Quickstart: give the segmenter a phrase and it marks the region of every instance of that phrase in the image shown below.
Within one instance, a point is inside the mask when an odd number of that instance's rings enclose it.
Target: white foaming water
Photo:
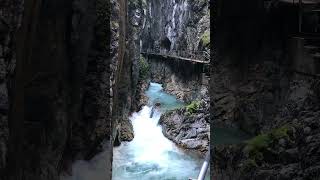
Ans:
[[[174,148],[172,143],[167,139],[163,137],[160,126],[157,126],[157,121],[160,117],[160,113],[156,112],[154,113],[153,118],[150,118],[151,111],[151,107],[144,106],[142,110],[138,113],[134,113],[131,119],[134,127],[135,137],[131,144],[130,149],[134,152],[134,156],[133,160],[139,162],[158,162],[159,164],[163,164],[162,162],[167,160],[161,155]],[[135,150],[139,149],[139,151]]]

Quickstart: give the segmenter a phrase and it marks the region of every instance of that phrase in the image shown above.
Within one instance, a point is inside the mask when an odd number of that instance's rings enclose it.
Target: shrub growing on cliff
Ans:
[[[255,137],[248,141],[244,149],[244,152],[248,154],[250,158],[254,160],[254,161],[259,160],[263,160],[263,153],[269,148],[276,142],[280,139],[282,138],[286,139],[290,141],[290,136],[289,138],[288,132],[290,127],[286,125],[279,128],[272,130],[272,131],[265,134],[262,134]]]
[[[249,155],[250,156],[255,158],[256,155],[261,151],[267,148],[272,141],[270,136],[267,134],[262,134],[255,137],[247,142],[247,147],[246,145],[245,150]]]
[[[189,114],[193,114],[194,113],[199,109],[200,105],[200,101],[195,101],[191,102],[188,106],[187,104],[186,109]]]
[[[139,68],[140,79],[144,79],[147,78],[148,74],[150,70],[149,64],[148,63],[144,57],[142,55],[139,60],[139,66],[140,70]]]

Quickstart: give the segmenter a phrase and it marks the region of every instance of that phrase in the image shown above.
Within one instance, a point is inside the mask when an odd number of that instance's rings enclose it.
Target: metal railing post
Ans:
[[[210,151],[208,151],[208,153],[206,155],[205,160],[202,166],[201,170],[197,179],[198,180],[204,180],[206,176],[207,171],[209,167],[210,161]]]

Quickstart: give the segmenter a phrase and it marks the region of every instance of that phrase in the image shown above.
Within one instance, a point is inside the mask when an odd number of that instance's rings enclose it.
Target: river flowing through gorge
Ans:
[[[200,170],[203,159],[192,153],[184,151],[176,146],[173,142],[172,142],[163,136],[161,128],[158,123],[162,112],[183,106],[183,103],[179,101],[173,96],[162,91],[162,85],[155,83],[151,83],[149,89],[145,92],[149,99],[149,105],[143,107],[142,110],[133,114],[130,119],[133,125],[135,134],[133,141],[124,143],[119,147],[114,148],[113,175],[113,180],[122,180],[126,179],[139,180],[185,180],[189,178],[196,178]],[[162,108],[155,110],[151,118],[151,113],[152,109],[151,104],[160,103]]]

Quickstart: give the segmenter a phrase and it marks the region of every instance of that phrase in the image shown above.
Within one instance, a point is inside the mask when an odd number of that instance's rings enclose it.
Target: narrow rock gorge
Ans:
[[[117,0],[106,1],[72,0],[42,1],[2,0],[1,4],[0,19],[0,155],[0,179],[7,180],[25,179],[23,180],[106,179],[118,179],[112,176],[113,170],[115,174],[119,169],[112,169],[113,153],[117,156],[116,148],[120,148],[134,141],[138,141],[140,132],[134,132],[133,114],[160,103],[149,99],[161,94],[168,98],[161,106],[165,107],[168,102],[174,102],[173,109],[169,113],[189,112],[182,119],[187,122],[187,128],[180,133],[181,138],[167,130],[167,123],[171,123],[172,118],[161,111],[154,110],[158,121],[163,113],[162,128],[156,136],[169,146],[164,152],[178,158],[182,157],[187,160],[178,160],[180,164],[189,163],[195,170],[185,176],[196,176],[202,158],[186,154],[182,149],[192,149],[199,152],[203,156],[208,149],[209,144],[208,97],[208,65],[201,62],[208,61],[210,39],[209,30],[209,4],[204,1],[167,1],[162,4],[152,0]],[[154,57],[142,52],[164,50],[169,54],[187,52],[206,52],[206,59],[200,62],[186,62],[168,57]],[[92,170],[91,165],[97,162],[101,170]],[[151,88],[157,88],[156,93],[148,97]],[[196,145],[199,138],[204,144]],[[179,174],[172,173],[172,177],[179,177]],[[156,120],[154,126],[161,129]],[[185,124],[176,124],[178,129]],[[180,143],[189,140],[186,146]],[[135,164],[133,168],[140,168],[139,164]],[[191,58],[189,54],[183,58]],[[147,163],[141,167],[148,167]],[[150,165],[154,169],[158,166]],[[155,17],[159,17],[159,23]]]
[[[315,180],[320,179],[320,102],[319,62],[320,52],[319,0],[218,0],[214,1],[198,0],[47,0],[0,0],[0,180],[133,180],[168,179],[183,180],[196,178],[209,160],[204,158],[210,154],[210,168],[205,179],[224,180]]]
[[[128,19],[129,25],[127,26],[128,42],[127,51],[131,52],[128,62],[122,66],[130,67],[132,71],[127,71],[125,75],[133,75],[132,78],[124,76],[126,83],[120,83],[123,87],[131,79],[131,96],[126,96],[122,93],[122,98],[129,97],[128,101],[123,101],[126,106],[132,104],[131,108],[127,108],[127,113],[119,113],[125,115],[133,112],[129,118],[129,124],[121,124],[119,128],[117,143],[114,149],[113,174],[113,179],[179,179],[196,178],[200,171],[200,167],[209,148],[210,129],[209,118],[209,97],[208,93],[210,50],[210,28],[209,1],[170,0],[162,2],[151,0],[145,1],[128,1]],[[185,171],[182,164],[189,164],[190,171]],[[159,148],[154,147],[153,141],[158,141]],[[170,168],[166,167],[170,163],[175,164]],[[151,113],[148,118],[145,113]],[[127,121],[128,116],[122,118]],[[171,171],[176,168],[176,172]]]

